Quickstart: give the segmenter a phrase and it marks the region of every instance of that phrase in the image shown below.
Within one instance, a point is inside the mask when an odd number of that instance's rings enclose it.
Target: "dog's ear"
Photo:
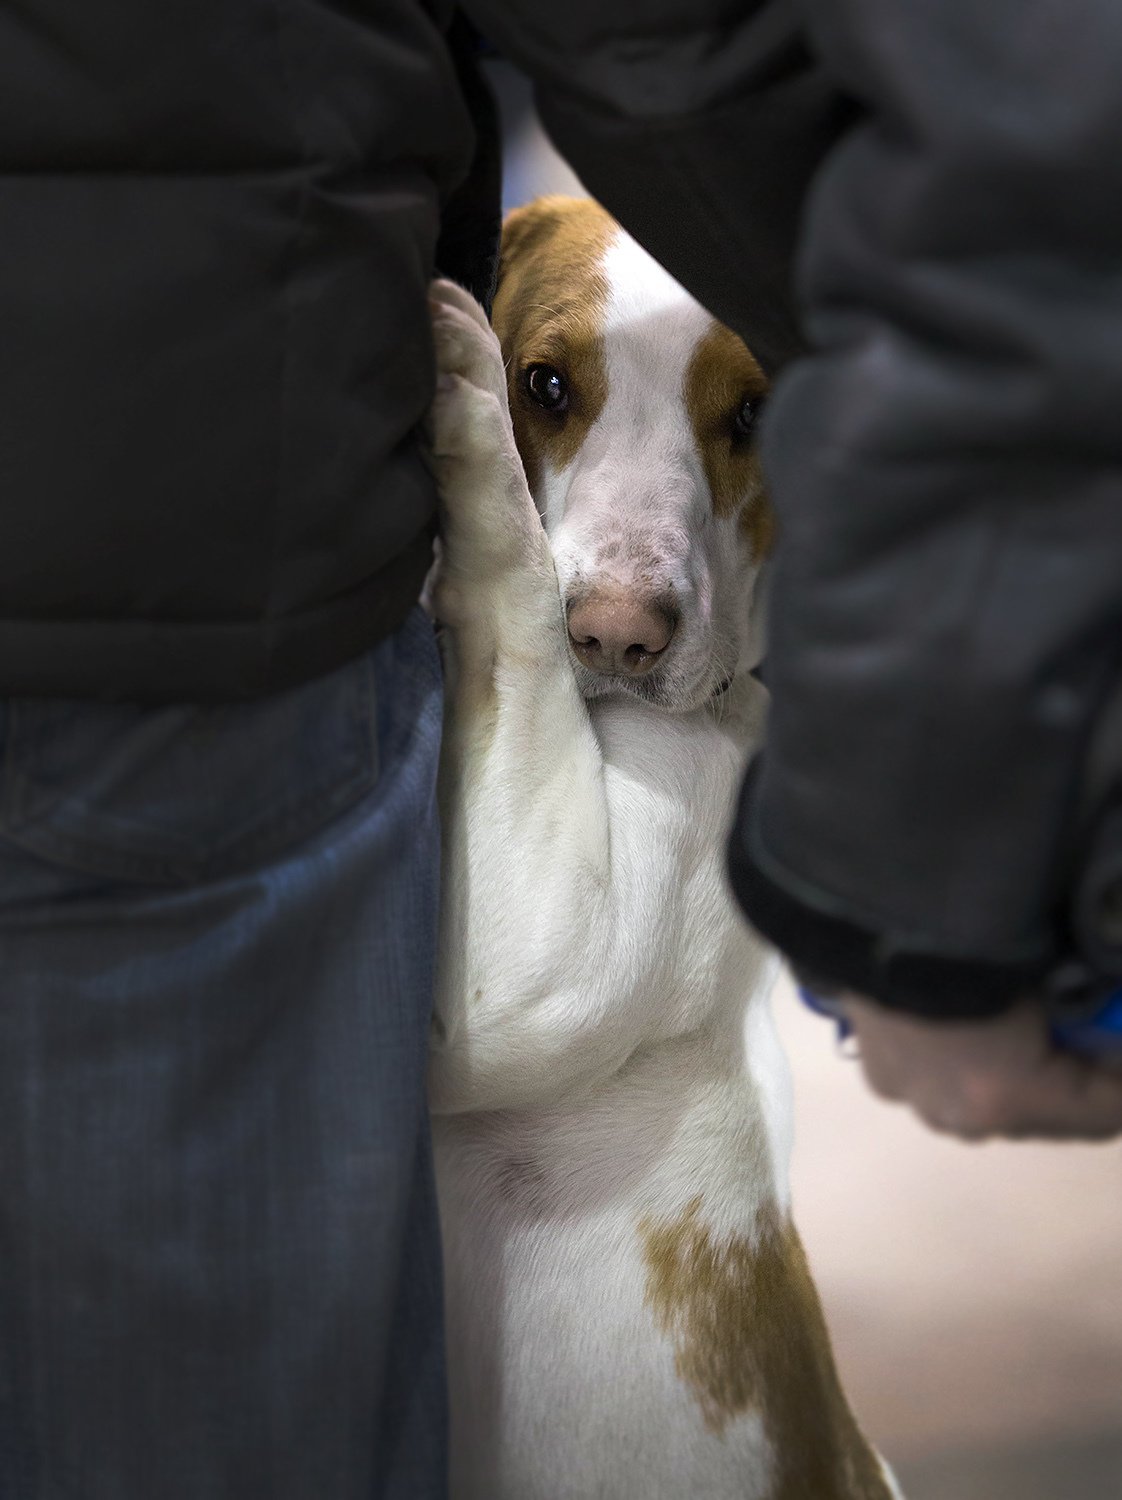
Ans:
[[[505,217],[502,227],[499,278],[500,282],[514,260],[539,243],[549,239],[562,218],[560,205],[567,200],[551,197],[539,197],[528,204],[510,211]]]
[[[514,343],[527,319],[540,321],[551,310],[543,308],[541,286],[550,286],[550,306],[555,313],[564,305],[572,309],[591,306],[590,280],[604,248],[614,232],[614,222],[594,200],[552,195],[541,197],[507,215],[503,227],[499,269],[492,321],[508,363],[512,357]]]
[[[590,200],[558,195],[548,195],[534,199],[528,204],[510,211],[503,220],[499,272],[499,283],[515,261],[533,253],[549,242],[564,225],[587,215],[590,209],[601,217],[606,218],[602,211]]]

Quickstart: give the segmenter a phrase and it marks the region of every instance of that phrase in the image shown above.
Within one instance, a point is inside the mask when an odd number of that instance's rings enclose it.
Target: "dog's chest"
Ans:
[[[612,829],[616,868],[632,870],[656,897],[634,905],[635,920],[658,926],[636,937],[661,942],[678,955],[676,983],[687,989],[709,988],[720,975],[721,955],[727,946],[743,961],[751,944],[745,924],[730,899],[724,867],[727,831],[745,759],[759,735],[762,706],[752,703],[753,715],[743,714],[731,728],[716,723],[707,709],[678,717],[626,702],[593,704],[592,721],[600,746],[614,815]],[[619,908],[619,920],[628,922],[628,908]]]

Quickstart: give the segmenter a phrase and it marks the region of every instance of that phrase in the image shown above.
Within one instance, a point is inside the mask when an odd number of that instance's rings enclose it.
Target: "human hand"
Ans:
[[[886,1099],[907,1102],[930,1128],[974,1141],[994,1136],[1102,1140],[1122,1133],[1122,1071],[1118,1066],[1064,1052],[1054,1046],[1044,1010],[1033,1002],[1024,1002],[995,1018],[967,1023],[931,1022],[889,1009],[847,992],[840,1003],[856,1037],[866,1079],[873,1091]]]

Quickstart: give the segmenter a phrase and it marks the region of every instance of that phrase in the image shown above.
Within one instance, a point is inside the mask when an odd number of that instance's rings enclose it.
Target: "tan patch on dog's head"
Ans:
[[[775,1475],[770,1500],[892,1500],[878,1461],[854,1420],[840,1386],[817,1294],[795,1228],[773,1209],[762,1213],[758,1241],[732,1237],[719,1242],[700,1218],[701,1198],[694,1198],[674,1221],[658,1224],[645,1219],[639,1227],[647,1270],[647,1303],[663,1331],[674,1340],[674,1371],[692,1390],[707,1429],[719,1435],[732,1418],[757,1410],[774,1451]]]
[[[762,558],[770,548],[773,531],[773,512],[762,490],[762,480],[754,444],[737,436],[733,422],[746,399],[762,399],[768,389],[767,377],[741,338],[715,320],[697,345],[684,377],[683,394],[711,493],[714,513],[718,518],[733,515],[740,506],[740,524],[756,558]]]
[[[509,398],[516,440],[532,491],[537,492],[543,460],[560,470],[571,463],[607,399],[607,379],[602,328],[609,290],[602,270],[603,254],[617,231],[613,219],[593,201],[556,196],[540,198],[508,215],[504,223],[498,285],[492,319],[507,367]],[[565,413],[551,414],[536,403],[528,393],[525,374],[536,363],[558,370],[568,383],[569,403]]]

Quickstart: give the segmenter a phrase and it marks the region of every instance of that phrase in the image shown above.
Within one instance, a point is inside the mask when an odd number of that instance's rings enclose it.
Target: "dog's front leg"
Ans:
[[[501,352],[480,307],[458,287],[438,281],[431,295],[440,384],[431,417],[434,463],[443,503],[443,552],[435,606],[450,635],[446,728],[441,770],[441,800],[445,844],[441,943],[431,1076],[433,1105],[440,1111],[512,1105],[564,1087],[586,1064],[572,1038],[573,1004],[559,1004],[562,990],[582,989],[583,1005],[594,1011],[605,965],[602,949],[613,938],[610,813],[600,748],[570,668],[565,624],[550,548],[527,485],[511,428]]]

